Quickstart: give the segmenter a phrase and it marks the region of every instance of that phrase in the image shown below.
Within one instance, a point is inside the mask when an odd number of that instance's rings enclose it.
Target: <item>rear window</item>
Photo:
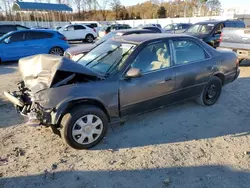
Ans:
[[[95,23],[94,23],[89,24],[93,27],[97,27],[99,26]]]
[[[52,33],[40,32],[27,32],[26,36],[27,34],[26,40],[36,40],[43,39],[52,38],[53,36],[53,34]]]
[[[245,23],[243,22],[236,22],[236,27],[239,28],[245,28]]]
[[[228,22],[225,22],[225,27],[238,28],[245,28],[245,26],[244,22],[238,21],[232,21]]]
[[[74,30],[82,30],[86,29],[84,26],[80,25],[75,25],[74,28]]]
[[[105,31],[109,29],[111,27],[109,26],[104,26],[99,30],[101,31]]]
[[[225,22],[224,26],[225,24],[225,27],[236,27],[236,24],[233,22]]]

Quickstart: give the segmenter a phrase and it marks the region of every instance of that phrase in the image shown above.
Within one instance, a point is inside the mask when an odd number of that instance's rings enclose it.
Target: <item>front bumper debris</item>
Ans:
[[[24,105],[24,104],[23,100],[16,97],[14,95],[10,93],[5,91],[4,94],[7,99],[15,105],[21,107],[25,106]]]

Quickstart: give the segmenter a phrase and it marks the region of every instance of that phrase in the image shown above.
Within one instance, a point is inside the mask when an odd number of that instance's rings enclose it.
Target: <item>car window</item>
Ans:
[[[17,29],[13,26],[11,26],[5,25],[7,26],[4,25],[2,26],[0,26],[0,29],[1,33],[8,33],[8,32],[16,30]]]
[[[217,33],[221,33],[224,26],[224,24],[219,24],[216,28],[214,32],[216,34]]]
[[[235,23],[233,22],[225,22],[225,27],[236,27]]]
[[[92,27],[97,27],[99,26],[95,23],[91,23]]]
[[[182,26],[183,29],[188,29],[190,25],[185,24],[183,25]]]
[[[18,26],[15,28],[18,30],[26,30],[27,28],[26,27]]]
[[[167,25],[163,28],[166,30],[172,30],[173,28],[173,24],[168,24],[170,25]]]
[[[174,55],[175,63],[176,65],[187,64],[195,61],[202,60],[206,59],[207,56],[205,52],[202,47],[201,47],[196,43],[192,41],[187,39],[179,40],[175,39],[177,40],[173,40]]]
[[[84,26],[80,25],[75,25],[74,28],[74,30],[81,30],[86,29]]]
[[[196,24],[192,26],[186,31],[187,33],[202,34],[208,34],[214,29],[215,25],[211,23],[207,23],[209,24]]]
[[[34,40],[43,39],[52,38],[53,36],[53,34],[52,33],[42,32],[26,32],[26,40]]]
[[[105,75],[110,74],[116,73],[124,64],[126,60],[133,51],[135,47],[133,44],[121,43],[110,40],[110,41],[102,43],[88,53],[79,60],[78,63],[100,73]]]
[[[145,73],[153,71],[162,69],[167,68],[171,66],[171,60],[169,46],[167,42],[158,42],[160,43],[152,44],[147,46],[140,52],[131,65],[131,67],[140,69],[142,73]]]
[[[68,26],[67,29],[69,31],[73,31],[74,30],[74,26]]]
[[[239,22],[234,23],[236,24],[236,27],[241,28],[245,28],[245,26],[244,22],[239,21]]]
[[[10,42],[20,42],[24,40],[24,32],[20,32],[12,34],[9,38]]]

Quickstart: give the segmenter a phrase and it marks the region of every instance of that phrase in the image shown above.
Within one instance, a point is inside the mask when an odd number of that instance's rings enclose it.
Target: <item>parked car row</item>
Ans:
[[[129,25],[123,24],[113,24],[102,27],[99,32],[99,36],[102,36],[101,40],[93,43],[98,36],[96,28],[101,26],[96,23],[89,22],[77,24],[72,24],[61,27],[58,31],[53,31],[47,28],[35,27],[30,29],[20,25],[0,25],[0,33],[4,34],[0,39],[1,40],[0,49],[0,57],[1,61],[17,60],[22,57],[42,53],[47,53],[61,55],[65,54],[69,59],[77,60],[80,58],[90,50],[108,39],[116,36],[147,33],[173,33],[171,34],[184,33],[199,38],[214,48],[218,48],[220,45],[221,39],[224,39],[222,32],[223,28],[244,28],[245,26],[244,22],[237,20],[231,20],[221,21],[212,20],[208,21],[200,22],[193,25],[184,23],[174,24],[170,24],[162,29],[160,24],[150,24],[133,30]],[[87,41],[89,44],[84,46],[74,47],[67,50],[69,47],[67,41],[80,41]],[[244,51],[235,51],[239,54],[248,54]],[[53,40],[53,43],[45,43],[47,42]],[[17,51],[12,51],[14,49],[20,49]],[[9,50],[12,50],[11,54]]]

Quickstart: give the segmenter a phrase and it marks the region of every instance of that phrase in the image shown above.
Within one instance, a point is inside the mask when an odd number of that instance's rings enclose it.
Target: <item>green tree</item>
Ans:
[[[158,10],[157,9],[158,18],[165,18],[166,16],[166,10],[164,6],[160,6]]]

